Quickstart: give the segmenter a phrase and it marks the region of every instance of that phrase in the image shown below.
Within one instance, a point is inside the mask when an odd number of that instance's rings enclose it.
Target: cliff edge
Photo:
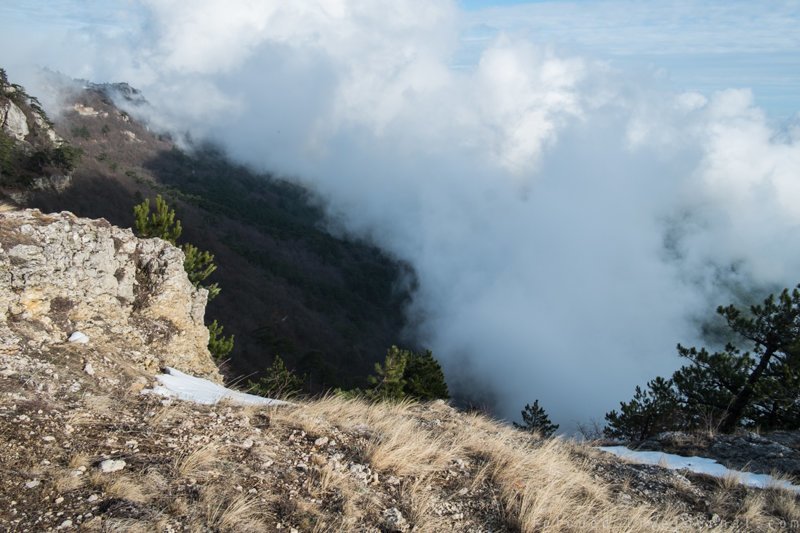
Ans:
[[[80,219],[68,212],[44,214],[34,209],[0,213],[0,354],[7,356],[14,354],[52,359],[81,347],[76,354],[96,371],[108,366],[108,378],[119,379],[119,372],[132,376],[143,373],[152,374],[167,366],[219,382],[221,377],[207,349],[208,333],[203,322],[207,291],[196,289],[189,281],[183,267],[183,252],[160,239],[139,239],[129,230],[115,227],[104,220]]]

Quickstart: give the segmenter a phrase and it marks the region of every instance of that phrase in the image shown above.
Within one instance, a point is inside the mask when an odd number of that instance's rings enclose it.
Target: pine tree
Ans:
[[[155,201],[155,212],[150,213],[150,200],[146,199],[140,204],[134,206],[135,226],[135,233],[142,238],[160,238],[169,242],[174,245],[182,232],[181,222],[175,219],[176,215],[174,209],[170,208],[161,195],[157,195]]]
[[[515,422],[512,424],[517,428],[529,432],[538,433],[547,438],[553,435],[560,426],[552,423],[544,409],[540,406],[537,398],[533,405],[527,404],[521,412],[523,423],[519,424]]]
[[[209,338],[208,348],[215,361],[221,362],[228,356],[233,349],[234,345],[234,334],[227,337],[223,337],[223,326],[219,324],[217,320],[215,320],[208,326]]]
[[[797,358],[797,353],[800,342],[800,285],[791,292],[785,288],[776,300],[772,294],[760,305],[750,307],[750,316],[747,316],[734,306],[722,307],[718,308],[718,313],[724,317],[730,329],[742,337],[753,343],[753,360],[758,362],[749,372],[746,382],[736,394],[721,423],[720,430],[724,432],[731,432],[738,425],[753,402],[758,391],[762,378],[778,378],[788,370],[787,378],[791,378],[792,371],[797,368],[790,368]],[[793,404],[797,403],[799,391],[795,391],[789,401]],[[757,420],[762,417],[754,413]],[[778,413],[774,418],[781,418]]]
[[[383,366],[379,363],[375,363],[375,375],[369,376],[368,380],[371,386],[366,395],[373,400],[381,400],[398,401],[402,400],[405,396],[404,388],[406,383],[404,377],[405,370],[409,355],[408,351],[399,349],[397,346],[393,346],[388,350]]]
[[[190,280],[195,287],[202,287],[208,290],[208,301],[213,300],[221,291],[217,283],[206,285],[202,284],[217,268],[214,262],[214,255],[207,251],[202,251],[193,245],[188,243],[181,246],[185,256],[184,263],[184,268]]]
[[[449,398],[449,393],[442,369],[430,350],[418,353],[392,346],[387,353],[383,364],[375,363],[375,374],[367,377],[369,386],[366,390],[358,389],[344,390],[338,389],[334,391],[337,395],[348,398],[362,397],[374,401],[398,401],[408,398],[424,401]]]
[[[416,399],[424,401],[439,399],[449,399],[449,392],[441,366],[429,349],[422,353],[410,353],[407,358],[404,376],[406,383],[404,389],[405,394]]]
[[[641,440],[663,430],[717,429],[723,432],[731,432],[738,427],[755,427],[765,430],[783,429],[791,430],[800,428],[800,285],[792,291],[785,289],[776,297],[770,294],[761,305],[751,306],[748,313],[732,305],[718,308],[717,313],[724,318],[732,339],[723,350],[711,353],[705,349],[689,348],[678,345],[678,354],[691,362],[675,372],[670,380],[659,378],[650,382],[646,391],[637,387],[634,399],[627,403],[621,403],[621,412],[612,411],[605,416],[608,422],[607,435]]]
[[[266,375],[262,377],[256,382],[250,382],[252,393],[271,398],[285,398],[294,396],[300,393],[303,389],[303,380],[290,370],[286,366],[284,362],[280,356],[276,355],[270,368],[266,371]]]
[[[633,399],[629,402],[620,402],[620,412],[612,411],[604,415],[608,424],[604,430],[604,434],[608,437],[640,441],[660,432],[672,429],[681,425],[675,418],[680,415],[679,402],[671,381],[658,377],[648,383],[645,391],[637,385]]]

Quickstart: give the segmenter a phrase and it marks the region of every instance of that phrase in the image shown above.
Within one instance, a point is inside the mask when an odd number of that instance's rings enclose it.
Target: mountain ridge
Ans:
[[[69,145],[83,152],[65,185],[30,188],[16,197],[23,205],[48,211],[69,210],[80,216],[102,217],[120,226],[132,226],[132,205],[161,193],[173,204],[184,224],[184,239],[214,253],[219,270],[212,277],[224,290],[208,309],[208,321],[218,319],[237,340],[226,371],[231,375],[257,376],[269,366],[274,356],[279,355],[299,374],[306,376],[306,389],[316,392],[335,387],[360,386],[390,345],[414,341],[407,331],[404,310],[411,286],[402,280],[414,278],[409,267],[390,258],[370,244],[335,237],[325,230],[323,214],[307,190],[286,181],[233,164],[216,146],[196,143],[188,152],[166,135],[155,133],[113,103],[117,98],[126,99],[132,105],[145,105],[143,95],[127,84],[96,84],[68,82],[62,109],[54,115],[54,127]]]

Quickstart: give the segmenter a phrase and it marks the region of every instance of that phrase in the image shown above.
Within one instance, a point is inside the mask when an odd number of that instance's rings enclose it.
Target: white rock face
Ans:
[[[43,132],[52,143],[57,144],[64,140],[61,137],[57,135],[53,128],[48,124],[45,121],[39,114],[34,113],[34,121],[39,130]]]
[[[20,141],[24,140],[30,132],[28,127],[27,118],[22,110],[9,100],[0,105],[0,125],[3,131],[9,135]]]
[[[87,117],[102,117],[104,118],[108,116],[108,112],[101,112],[97,110],[90,106],[85,106],[77,102],[73,107],[73,108],[79,115]]]
[[[203,319],[208,291],[196,289],[189,281],[183,267],[183,252],[161,239],[137,239],[129,229],[116,228],[104,220],[81,219],[67,212],[45,215],[35,209],[0,213],[0,354],[64,344],[64,340],[74,334],[73,343],[85,336],[93,348],[131,367],[155,374],[163,367],[168,366],[221,383],[221,377],[207,349],[208,334]]]

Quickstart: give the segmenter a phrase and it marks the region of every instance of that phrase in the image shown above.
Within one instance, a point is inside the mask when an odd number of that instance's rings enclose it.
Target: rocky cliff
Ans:
[[[73,333],[80,332],[73,340],[88,340],[84,358],[91,357],[90,351],[112,359],[123,368],[152,374],[165,365],[220,382],[220,375],[207,350],[208,332],[203,322],[207,291],[193,288],[183,269],[183,254],[179,249],[159,239],[138,239],[128,230],[115,227],[104,220],[79,219],[70,213],[44,214],[35,209],[0,213],[0,350],[2,354],[56,352],[68,343]]]

